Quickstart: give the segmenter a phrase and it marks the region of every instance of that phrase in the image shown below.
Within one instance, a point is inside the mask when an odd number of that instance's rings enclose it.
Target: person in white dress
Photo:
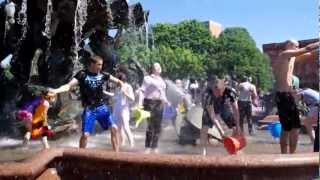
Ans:
[[[126,75],[122,72],[120,72],[115,76],[119,79],[124,82],[123,86],[116,89],[114,96],[114,103],[113,114],[117,125],[119,129],[119,137],[120,141],[119,142],[124,146],[125,142],[124,136],[126,136],[129,142],[130,146],[130,147],[134,147],[134,138],[129,126],[130,116],[130,105],[134,100],[134,94],[132,86],[127,82],[127,80]]]

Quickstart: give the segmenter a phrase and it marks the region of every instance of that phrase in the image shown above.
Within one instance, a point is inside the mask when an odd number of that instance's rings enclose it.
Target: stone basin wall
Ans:
[[[216,156],[184,155],[143,154],[139,152],[128,153],[124,152],[116,153],[108,151],[89,149],[65,148],[63,149],[51,149],[46,151],[42,151],[33,157],[22,162],[6,163],[0,164],[0,179],[80,179],[129,180],[141,179],[146,180],[150,179],[155,180],[161,179],[168,180],[180,180],[184,179],[189,180],[201,179],[246,180],[300,180],[312,179],[318,170],[319,166],[319,157],[318,153],[286,155],[277,154],[271,155],[250,155]]]

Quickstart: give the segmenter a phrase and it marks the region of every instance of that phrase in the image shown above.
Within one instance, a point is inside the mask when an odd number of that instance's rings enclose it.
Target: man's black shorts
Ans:
[[[282,129],[285,131],[289,131],[295,128],[299,128],[301,127],[299,115],[299,111],[298,110],[293,96],[288,92],[277,92],[276,95],[276,100],[278,111],[279,119],[282,126]]]

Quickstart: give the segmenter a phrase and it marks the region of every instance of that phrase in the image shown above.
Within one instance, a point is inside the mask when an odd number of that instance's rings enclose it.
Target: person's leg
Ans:
[[[239,101],[239,111],[240,117],[239,118],[241,131],[244,132],[244,122],[245,114],[244,103],[241,101]]]
[[[93,110],[88,109],[90,108],[85,108],[82,115],[82,134],[79,141],[79,148],[86,148],[87,144],[87,141],[89,136],[92,132],[94,127],[94,124],[96,117],[93,112]]]
[[[283,154],[287,154],[288,152],[288,143],[289,131],[285,131],[283,129],[280,137],[280,143],[281,153]]]
[[[315,135],[313,127],[312,119],[309,117],[305,117],[303,120],[303,125],[305,126],[307,133],[309,136],[312,143],[313,144],[315,139]]]
[[[80,136],[79,148],[86,148],[87,144],[87,142],[89,135],[88,133],[82,133],[81,138]]]
[[[158,143],[160,138],[162,125],[162,121],[163,105],[161,101],[157,101],[155,104],[153,112],[154,112],[154,118],[153,116],[154,123],[152,136],[151,147],[155,153],[158,153]]]
[[[25,135],[24,136],[23,145],[28,145],[31,137],[31,131],[27,131]]]
[[[123,129],[123,130],[126,135],[131,147],[134,147],[134,140],[133,135],[130,129],[129,122],[130,118],[130,114],[128,109],[126,109],[122,111]]]
[[[111,129],[111,140],[113,149],[115,152],[119,152],[119,143],[118,138],[119,140],[118,135],[118,130],[116,126],[112,126]]]
[[[297,129],[295,128],[291,130],[289,134],[289,153],[291,154],[295,153],[297,145],[299,133],[299,130],[301,129]]]
[[[151,151],[151,146],[152,136],[154,135],[152,135],[154,127],[154,124],[153,119],[154,113],[152,111],[152,107],[151,107],[152,105],[150,101],[148,100],[144,100],[144,105],[143,105],[145,110],[150,112],[150,116],[151,117],[147,118],[147,127],[146,132],[145,145],[145,149],[146,147],[145,153],[149,154]]]
[[[208,131],[209,127],[207,126],[202,126],[201,130],[200,131],[200,145],[202,149],[202,155],[204,155],[205,156],[207,152],[206,153],[206,149],[208,141]]]
[[[43,144],[45,149],[49,149],[50,147],[48,143],[47,136],[43,136],[42,138],[42,142]]]
[[[110,111],[108,106],[104,105],[97,107],[97,112],[96,110],[97,115],[97,119],[100,125],[104,130],[108,130],[109,127],[111,127],[111,140],[112,146],[114,151],[117,152],[119,151],[119,137],[118,137],[121,132],[118,131],[118,128],[116,124],[114,123],[111,112]]]
[[[122,117],[121,112],[116,111],[113,115],[114,119],[113,119],[116,123],[118,130],[118,139],[119,145],[124,146],[125,144],[124,134],[123,129],[123,121]]]
[[[247,107],[246,115],[248,124],[248,130],[250,135],[253,135],[255,130],[254,127],[254,123],[252,117],[252,106],[251,102],[248,102]]]
[[[23,144],[26,145],[28,145],[31,137],[32,127],[32,114],[30,113],[29,112],[28,116],[25,121],[25,126],[27,130],[27,131],[24,136]]]

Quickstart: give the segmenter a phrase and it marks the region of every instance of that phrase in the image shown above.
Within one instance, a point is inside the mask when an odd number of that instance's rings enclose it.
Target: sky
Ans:
[[[258,48],[261,49],[262,45],[264,44],[276,42],[282,42],[289,39],[295,39],[299,40],[315,38],[319,37],[318,14],[319,16],[318,2],[315,0],[128,0],[130,5],[139,2],[140,2],[146,10],[150,10],[149,22],[152,24],[159,23],[178,23],[184,20],[194,19],[202,21],[212,20],[222,24],[223,28],[234,27],[245,27],[256,42]]]
[[[142,4],[143,8],[150,11],[149,21],[151,24],[160,23],[178,23],[184,20],[194,19],[202,21],[212,20],[222,24],[223,28],[234,27],[245,27],[256,42],[258,48],[262,50],[262,44],[277,42],[282,42],[289,39],[295,39],[299,40],[317,38],[318,36],[318,4],[316,0],[130,0],[129,3],[132,4],[138,2]]]

